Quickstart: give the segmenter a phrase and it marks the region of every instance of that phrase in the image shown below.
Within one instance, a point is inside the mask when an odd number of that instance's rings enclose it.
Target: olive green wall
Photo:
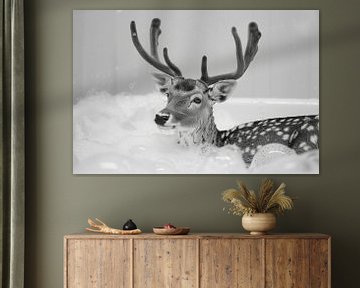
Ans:
[[[146,232],[154,225],[171,222],[177,225],[190,225],[193,231],[230,232],[240,231],[240,219],[222,212],[223,204],[220,199],[220,192],[234,184],[235,179],[241,178],[251,185],[257,185],[262,176],[72,176],[72,9],[79,9],[320,9],[320,35],[321,146],[321,176],[273,176],[277,182],[284,181],[288,184],[288,193],[299,196],[295,210],[279,220],[279,232],[323,232],[333,236],[333,287],[358,287],[360,250],[359,208],[360,198],[359,184],[360,140],[358,133],[359,115],[360,24],[358,13],[360,6],[354,1],[288,1],[244,1],[205,1],[105,0],[101,1],[29,0],[25,1],[26,64],[26,186],[26,287],[43,288],[62,288],[63,234],[83,231],[88,216],[98,217],[115,226],[120,226],[128,218],[132,218]]]

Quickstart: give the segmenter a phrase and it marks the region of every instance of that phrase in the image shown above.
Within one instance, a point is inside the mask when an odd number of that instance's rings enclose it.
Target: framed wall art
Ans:
[[[255,10],[197,11],[185,10],[137,11],[125,10],[73,10],[73,174],[264,174],[319,174],[319,12],[315,10]]]

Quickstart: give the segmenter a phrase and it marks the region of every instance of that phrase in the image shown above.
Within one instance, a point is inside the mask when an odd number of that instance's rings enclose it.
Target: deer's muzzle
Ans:
[[[155,118],[155,122],[157,125],[164,126],[167,121],[169,120],[170,116],[170,114],[166,113],[159,113],[157,114],[156,114]]]

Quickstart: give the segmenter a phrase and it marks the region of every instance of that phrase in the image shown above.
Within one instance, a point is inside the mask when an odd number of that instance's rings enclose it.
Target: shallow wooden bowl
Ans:
[[[189,227],[185,227],[169,228],[158,227],[154,227],[153,230],[154,233],[158,235],[185,235],[189,233],[190,229]]]

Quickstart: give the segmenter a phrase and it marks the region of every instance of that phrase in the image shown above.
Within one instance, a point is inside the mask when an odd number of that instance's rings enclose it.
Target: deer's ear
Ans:
[[[209,98],[215,102],[224,102],[232,92],[236,85],[236,80],[222,80],[212,85],[209,89]]]
[[[153,75],[159,87],[160,92],[165,93],[168,91],[169,87],[172,83],[173,78],[170,76],[166,74],[154,73],[153,74]]]

